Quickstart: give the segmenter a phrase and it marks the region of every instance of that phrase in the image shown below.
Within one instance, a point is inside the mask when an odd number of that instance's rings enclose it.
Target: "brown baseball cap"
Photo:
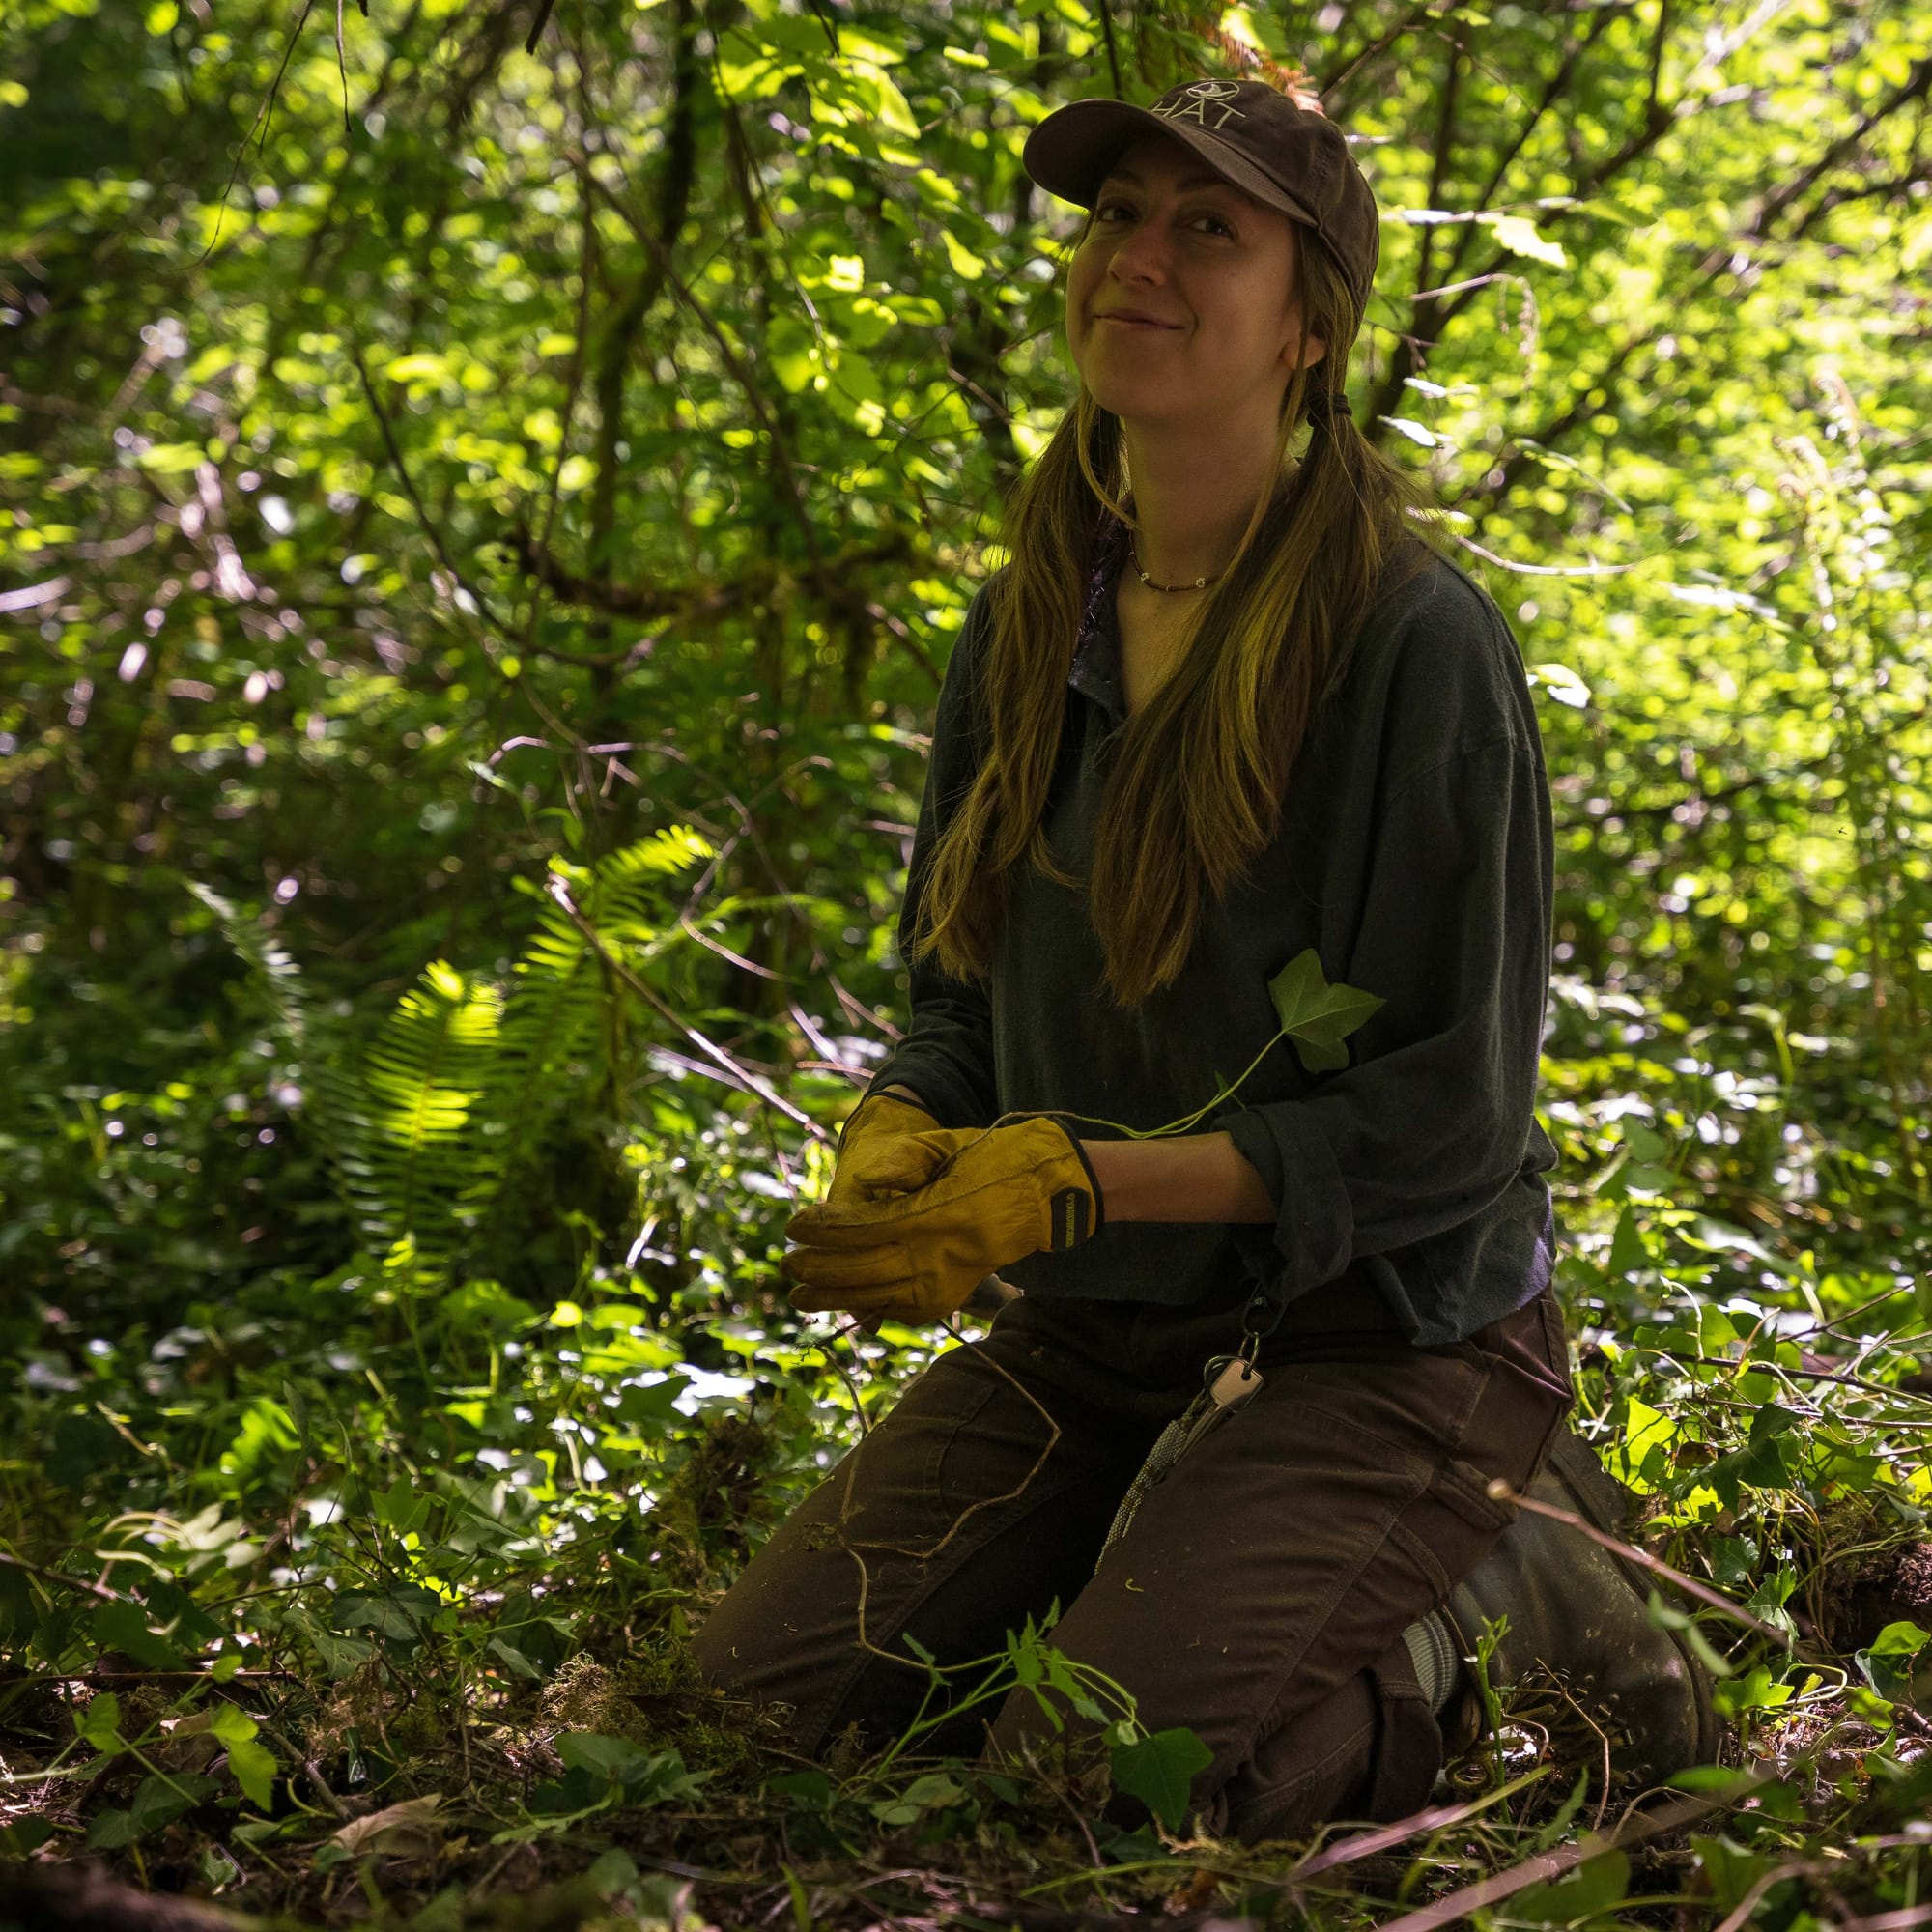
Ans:
[[[1076,101],[1054,110],[1034,128],[1023,149],[1023,165],[1033,182],[1059,197],[1089,209],[1121,153],[1136,139],[1165,132],[1195,152],[1212,172],[1261,202],[1314,229],[1331,250],[1362,305],[1372,290],[1379,250],[1379,213],[1369,184],[1350,153],[1347,139],[1335,124],[1263,82],[1208,77],[1178,84],[1148,107],[1102,97]]]

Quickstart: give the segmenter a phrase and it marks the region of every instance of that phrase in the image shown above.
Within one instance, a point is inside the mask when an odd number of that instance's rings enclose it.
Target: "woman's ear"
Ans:
[[[1326,356],[1326,344],[1320,336],[1303,335],[1297,330],[1291,333],[1282,350],[1280,360],[1283,377],[1292,378],[1296,368],[1311,369]]]
[[[1307,331],[1304,309],[1298,300],[1291,310],[1279,355],[1279,368],[1285,381],[1292,381],[1297,369],[1309,369],[1325,357],[1326,344],[1324,338]]]

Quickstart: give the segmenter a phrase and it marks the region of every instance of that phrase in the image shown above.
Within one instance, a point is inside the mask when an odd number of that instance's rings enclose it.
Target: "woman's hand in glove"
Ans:
[[[880,1196],[905,1192],[924,1184],[951,1155],[946,1131],[929,1112],[900,1094],[885,1091],[866,1094],[845,1122],[825,1206],[839,1208],[856,1207]],[[952,1139],[971,1138],[970,1134],[954,1134]],[[943,1137],[936,1145],[928,1137],[936,1135]]]
[[[1037,1251],[1060,1252],[1083,1244],[1104,1224],[1100,1190],[1072,1128],[1054,1116],[1038,1115],[983,1130],[946,1130],[900,1138],[906,1163],[943,1152],[945,1162],[922,1184],[905,1193],[838,1205],[831,1201],[799,1210],[787,1224],[787,1237],[798,1244],[781,1263],[782,1272],[797,1285],[791,1304],[803,1312],[847,1310],[868,1320],[936,1321],[961,1307],[984,1276]]]

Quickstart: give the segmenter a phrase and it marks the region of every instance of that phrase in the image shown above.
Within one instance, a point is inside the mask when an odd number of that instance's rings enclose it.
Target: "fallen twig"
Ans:
[[[1287,1875],[1286,1883],[1291,1885],[1392,1849],[1409,1839],[1463,1823],[1548,1774],[1549,1766],[1539,1766],[1492,1791],[1459,1804],[1430,1807],[1378,1828],[1342,1839],[1319,1853]]]
[[[1475,1912],[1561,1875],[1593,1859],[1677,1830],[1721,1804],[1727,1804],[1767,1778],[1759,1776],[1722,1795],[1685,1795],[1630,1814],[1620,1826],[1605,1837],[1593,1833],[1578,1840],[1536,1855],[1513,1867],[1460,1889],[1383,1925],[1378,1932],[1426,1932],[1471,1918]]]

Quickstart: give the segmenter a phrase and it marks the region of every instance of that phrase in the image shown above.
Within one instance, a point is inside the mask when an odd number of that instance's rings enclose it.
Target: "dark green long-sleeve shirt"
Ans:
[[[1310,1075],[1289,1040],[1277,1041],[1226,1104],[1194,1131],[1228,1131],[1279,1208],[1274,1226],[1116,1221],[1076,1250],[1032,1256],[1000,1271],[1028,1293],[1182,1305],[1234,1279],[1292,1301],[1357,1266],[1422,1345],[1460,1340],[1528,1300],[1549,1280],[1556,1237],[1546,1174],[1557,1157],[1534,1112],[1549,968],[1554,835],[1542,747],[1520,650],[1496,606],[1465,572],[1432,554],[1420,572],[1382,597],[1362,625],[1343,682],[1317,715],[1293,771],[1276,838],[1205,922],[1181,978],[1137,1010],[1119,1009],[1101,988],[1102,955],[1080,895],[1030,872],[1016,883],[989,984],[962,982],[927,962],[910,968],[910,1027],[867,1087],[904,1084],[946,1127],[988,1124],[1005,1111],[1065,1111],[1149,1129],[1189,1115],[1243,1070],[1279,1028],[1267,982],[1311,945],[1326,978],[1381,996],[1383,1006],[1350,1037],[1347,1069]],[[1125,723],[1112,582],[1122,532],[1110,519],[1096,552],[1045,825],[1057,861],[1077,878],[1088,869],[1107,741]],[[973,689],[989,613],[984,587],[974,599],[944,676],[899,929],[904,955],[934,838],[970,781],[983,738]]]

